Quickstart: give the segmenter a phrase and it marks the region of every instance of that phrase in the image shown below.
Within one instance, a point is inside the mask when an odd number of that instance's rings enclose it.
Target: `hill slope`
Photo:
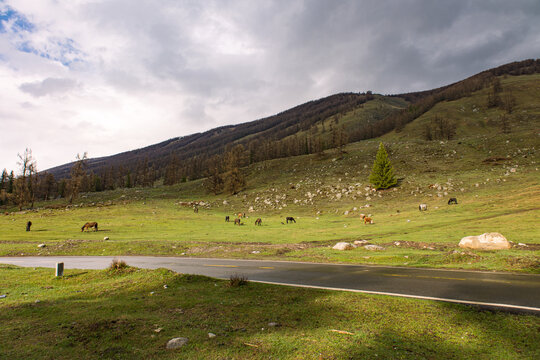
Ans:
[[[533,76],[529,74],[540,73],[540,60],[526,60],[505,65],[485,71],[459,82],[440,88],[427,91],[389,96],[367,94],[341,93],[303,104],[274,116],[242,124],[226,126],[180,138],[170,139],[161,143],[111,156],[88,160],[88,170],[97,174],[118,172],[123,177],[129,172],[137,174],[151,169],[154,180],[163,177],[168,164],[175,163],[181,177],[193,179],[202,177],[211,164],[222,163],[221,155],[235,145],[242,144],[248,154],[243,165],[276,158],[315,153],[339,146],[344,143],[373,138],[394,130],[402,130],[405,126],[440,104],[468,97],[475,92],[483,90],[488,94],[496,77],[507,76]],[[69,170],[72,164],[66,164],[47,170],[58,179],[69,177]],[[413,127],[417,135],[425,133],[430,127],[419,121]],[[445,138],[445,133],[437,134],[437,124],[432,123],[433,138]],[[486,125],[487,121],[477,121],[472,127]],[[447,119],[449,114],[442,112],[440,117]],[[502,120],[509,121],[508,117]]]

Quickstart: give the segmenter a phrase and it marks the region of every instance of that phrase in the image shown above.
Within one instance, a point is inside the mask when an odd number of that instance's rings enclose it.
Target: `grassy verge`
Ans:
[[[177,359],[269,359],[313,359],[378,358],[384,359],[437,358],[481,359],[531,359],[540,357],[540,321],[538,317],[477,310],[460,305],[331,291],[293,288],[250,283],[244,286],[230,287],[227,282],[199,276],[177,274],[163,269],[147,270],[132,268],[98,271],[67,270],[63,278],[55,279],[53,270],[0,266],[0,295],[8,295],[0,300],[0,318],[3,325],[0,334],[0,357],[13,359],[46,358]],[[181,349],[167,350],[164,345],[173,337],[187,337],[190,341]],[[209,338],[208,333],[213,333],[217,337]]]

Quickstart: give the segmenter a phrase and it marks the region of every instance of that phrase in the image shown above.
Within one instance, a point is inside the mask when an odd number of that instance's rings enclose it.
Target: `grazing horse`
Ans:
[[[261,218],[257,218],[256,222],[255,220],[255,225],[260,225],[258,226],[262,225],[262,220]]]
[[[234,225],[241,225],[241,221],[240,218],[238,218],[234,220]]]
[[[286,217],[286,223],[288,224],[290,220],[291,224],[292,222],[296,223],[295,219],[292,217]]]
[[[419,210],[422,211],[427,211],[427,204],[420,204],[419,206]]]
[[[374,222],[372,218],[370,217],[366,217],[368,216],[364,217],[364,224],[374,224]]]
[[[458,198],[450,198],[448,201],[448,205],[454,204],[458,204],[457,199]]]
[[[228,222],[230,221],[230,217],[228,215],[225,217],[225,221]]]
[[[193,209],[194,209],[194,213],[198,213],[198,207],[195,206]]]
[[[361,217],[359,218],[363,220],[366,216],[366,215],[362,213],[359,215]]]
[[[89,229],[94,228],[94,231],[98,231],[98,223],[96,222],[86,222],[81,229],[81,231],[87,230],[91,230]]]
[[[26,225],[26,231],[30,231],[30,226],[31,228],[32,222],[30,221],[28,221]]]

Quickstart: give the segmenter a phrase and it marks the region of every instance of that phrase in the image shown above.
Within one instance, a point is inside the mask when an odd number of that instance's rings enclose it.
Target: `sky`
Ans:
[[[484,70],[514,61],[540,57],[540,1],[432,0],[237,0],[0,0],[0,167],[18,172],[17,157],[29,147],[40,171],[75,160],[77,155],[86,152],[90,158],[110,155],[151,145],[168,139],[205,131],[219,126],[247,122],[275,114],[305,102],[341,92],[362,92],[370,90],[376,93],[391,94],[430,89],[458,81]]]

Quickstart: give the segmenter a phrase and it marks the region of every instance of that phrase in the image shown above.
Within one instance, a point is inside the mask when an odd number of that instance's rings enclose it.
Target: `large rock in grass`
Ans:
[[[486,233],[476,236],[469,236],[462,238],[459,243],[459,247],[464,248],[484,250],[497,250],[510,249],[511,245],[508,241],[502,234],[498,233]]]
[[[346,242],[338,242],[333,248],[333,249],[338,250],[351,250],[355,248],[355,246],[350,243]]]
[[[167,349],[175,349],[179,348],[183,346],[188,342],[188,338],[182,337],[177,337],[179,338],[174,338],[168,341],[167,345],[166,346]]]

